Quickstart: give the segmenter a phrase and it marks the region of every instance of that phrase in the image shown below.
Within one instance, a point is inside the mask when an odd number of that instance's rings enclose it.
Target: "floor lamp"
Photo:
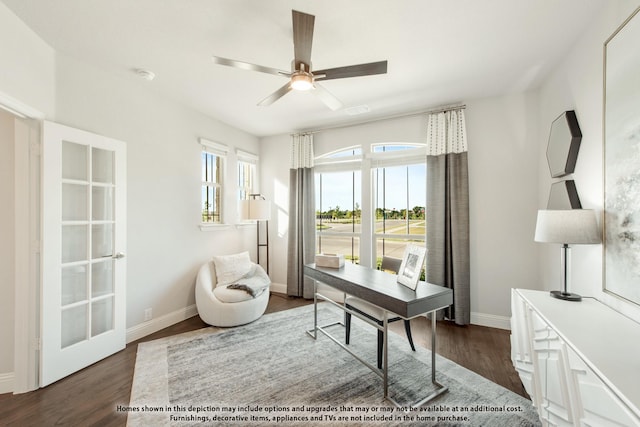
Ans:
[[[269,236],[268,221],[270,220],[271,208],[271,203],[264,198],[261,194],[250,194],[248,200],[243,200],[242,207],[242,218],[248,220],[255,220],[257,229],[257,263],[260,264],[260,247],[266,247],[266,272],[269,273]],[[266,221],[266,238],[265,243],[260,243],[260,221]]]
[[[551,291],[551,296],[560,299],[570,301],[581,301],[582,297],[578,294],[567,292],[571,281],[570,254],[570,244],[596,244],[601,242],[601,235],[597,225],[596,216],[594,210],[580,209],[572,209],[570,210],[539,210],[538,214],[534,240],[537,242],[562,244],[561,256],[562,280],[562,291]]]

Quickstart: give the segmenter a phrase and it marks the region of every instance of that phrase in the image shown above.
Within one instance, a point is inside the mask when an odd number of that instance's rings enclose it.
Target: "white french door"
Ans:
[[[40,386],[46,386],[124,348],[126,344],[125,305],[126,262],[124,255],[126,244],[126,143],[47,121],[43,125],[42,192],[43,196],[41,327]]]

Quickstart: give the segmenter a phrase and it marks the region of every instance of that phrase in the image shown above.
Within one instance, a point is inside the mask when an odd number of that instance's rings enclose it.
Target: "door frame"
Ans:
[[[15,115],[14,146],[14,280],[14,342],[13,393],[27,392],[38,388],[39,339],[40,245],[40,176],[41,170],[40,157],[40,135],[41,123],[45,116],[42,112],[0,91],[0,107]]]

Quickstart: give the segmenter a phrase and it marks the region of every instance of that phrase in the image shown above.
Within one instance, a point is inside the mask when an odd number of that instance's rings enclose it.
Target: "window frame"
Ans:
[[[203,138],[199,138],[198,142],[201,146],[200,164],[200,168],[202,168],[202,157],[205,153],[211,155],[216,156],[220,161],[218,166],[219,172],[219,182],[215,181],[206,181],[202,175],[202,169],[201,170],[200,205],[199,213],[201,230],[219,228],[229,226],[225,223],[226,215],[226,205],[224,201],[225,193],[225,188],[227,161],[228,153],[229,149],[227,145],[214,141]],[[204,209],[202,196],[202,192],[205,187],[207,188],[211,187],[215,188],[219,195],[219,207],[218,212],[219,220],[216,222],[203,221],[203,213]]]
[[[371,155],[372,159],[370,169],[372,186],[371,209],[373,230],[372,228],[372,239],[373,255],[375,259],[380,258],[386,253],[377,254],[377,241],[390,238],[388,233],[377,233],[375,230],[376,220],[377,198],[378,190],[376,176],[377,170],[382,168],[399,167],[408,167],[414,165],[426,165],[427,145],[422,143],[378,143],[371,146]],[[399,240],[404,240],[408,242],[414,241],[418,241],[426,243],[426,226],[424,234],[394,234],[393,237]],[[375,147],[388,146],[409,147],[401,150],[394,150],[386,152],[374,152]],[[426,187],[425,189],[425,222],[426,220]],[[407,210],[412,209],[408,205]],[[425,180],[426,178],[426,168],[425,170]]]
[[[256,193],[259,187],[258,182],[258,173],[259,157],[256,155],[239,149],[236,150],[237,164],[236,170],[237,172],[237,179],[238,201],[246,200],[246,197],[243,197],[243,193],[246,193],[245,196]],[[241,169],[245,165],[249,165],[249,186],[247,187],[243,186],[241,182]]]
[[[362,167],[363,155],[361,146],[352,146],[330,152],[317,157],[314,161],[314,172],[316,176],[320,181],[317,185],[321,186],[321,175],[330,173],[353,172],[352,180],[355,180],[355,173],[360,172],[360,200],[356,202],[354,193],[356,187],[352,187],[353,203],[358,203],[360,207],[361,217],[360,231],[355,231],[352,226],[352,231],[348,232],[338,232],[324,231],[316,229],[316,238],[319,240],[316,246],[316,250],[320,251],[321,245],[322,237],[347,237],[351,238],[352,254],[353,258],[352,262],[362,257],[361,248],[356,254],[354,251],[355,244],[354,239],[358,239],[358,246],[359,248],[363,233],[362,220],[364,213],[363,206]],[[349,151],[358,151],[361,153],[349,155],[339,155]],[[322,198],[321,192],[317,197]],[[316,206],[316,211],[321,208]],[[356,206],[351,206],[352,211]]]
[[[384,255],[378,252],[378,239],[390,238],[388,233],[376,233],[376,228],[377,187],[375,174],[377,169],[381,168],[399,166],[409,166],[422,163],[426,166],[427,146],[425,143],[407,142],[369,143],[369,152],[361,151],[357,154],[349,156],[338,155],[340,152],[358,150],[362,146],[352,146],[326,153],[316,157],[315,162],[316,177],[323,173],[353,171],[360,171],[360,196],[361,226],[359,232],[333,232],[316,230],[319,237],[341,236],[359,239],[359,253],[353,254],[362,265],[376,267],[376,261]],[[424,234],[400,234],[392,236],[401,240],[426,242],[426,227]],[[406,149],[376,152],[376,147],[389,146],[407,147]],[[319,250],[318,242],[315,250]],[[317,205],[316,212],[321,208]]]

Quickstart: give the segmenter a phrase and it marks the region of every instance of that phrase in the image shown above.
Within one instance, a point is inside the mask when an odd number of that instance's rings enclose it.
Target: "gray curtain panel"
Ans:
[[[287,295],[308,298],[313,298],[313,280],[304,276],[303,268],[305,264],[314,262],[315,252],[315,197],[314,172],[313,168],[290,169],[290,180],[288,246],[287,287]]]
[[[468,166],[466,144],[466,135],[463,111],[429,116],[429,133],[430,147],[427,159],[427,259],[426,278],[428,282],[450,288],[454,291],[454,304],[439,314],[439,318],[447,318],[460,325],[470,324],[470,318],[469,205]]]

